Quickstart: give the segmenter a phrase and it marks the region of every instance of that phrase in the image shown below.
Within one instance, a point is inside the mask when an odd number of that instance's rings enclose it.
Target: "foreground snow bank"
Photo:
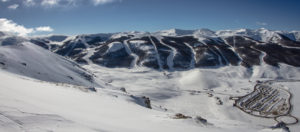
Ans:
[[[252,79],[261,79],[254,76],[253,71],[240,67],[228,67],[217,69],[197,69],[189,71],[177,72],[160,72],[147,69],[112,69],[101,67],[94,65],[87,65],[86,68],[94,72],[99,77],[95,80],[104,80],[107,84],[102,88],[96,87],[97,92],[84,92],[76,86],[68,84],[59,84],[40,81],[10,73],[4,69],[0,69],[0,131],[11,132],[27,131],[34,132],[54,131],[59,132],[71,131],[78,132],[87,132],[106,131],[111,132],[122,131],[126,132],[155,131],[179,132],[186,131],[205,131],[209,132],[216,131],[228,131],[232,132],[237,131],[251,132],[258,131],[265,132],[269,131],[276,132],[282,129],[271,130],[269,127],[275,124],[275,120],[254,117],[245,113],[238,109],[232,106],[233,102],[228,98],[234,96],[241,96],[252,91],[255,84]],[[286,82],[283,85],[287,86],[293,94],[294,99],[292,101],[294,108],[292,115],[299,117],[299,96],[300,91],[296,89],[299,84]],[[145,95],[151,99],[152,110],[139,105],[135,97],[140,97]],[[176,112],[193,118],[181,119],[174,119]],[[208,121],[206,125],[202,124],[195,120],[196,116],[200,116]],[[299,130],[299,125],[289,126],[292,131]],[[120,88],[126,88],[127,93],[118,89]],[[210,81],[218,81],[214,84]]]
[[[59,132],[71,131],[74,132],[122,131],[138,132],[145,131],[153,132],[154,131],[170,131],[174,132],[191,131],[197,131],[201,130],[206,131],[216,131],[219,129],[215,128],[211,129],[200,126],[191,119],[189,120],[176,120],[172,119],[170,114],[148,109],[140,106],[130,101],[130,97],[121,92],[110,90],[101,90],[97,93],[88,93],[72,88],[72,85],[60,86],[56,86],[55,84],[42,82],[28,78],[16,76],[0,70],[0,76],[1,80],[0,87],[0,131],[11,132],[25,131],[36,132],[52,131]]]

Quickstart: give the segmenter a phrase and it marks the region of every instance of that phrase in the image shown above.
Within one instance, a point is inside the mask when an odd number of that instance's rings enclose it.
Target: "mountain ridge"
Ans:
[[[58,35],[35,37],[25,37],[32,43],[58,54],[69,58],[81,64],[96,64],[112,68],[121,67],[125,68],[146,67],[161,70],[186,70],[196,68],[219,67],[231,65],[236,66],[241,65],[249,68],[264,63],[277,67],[282,63],[298,67],[300,64],[300,44],[296,31],[290,32],[268,30],[264,28],[258,29],[246,29],[213,31],[208,29],[189,30],[175,29],[165,30],[154,32],[132,32],[110,33],[86,34],[71,36]]]
[[[230,65],[242,65],[247,67],[251,67],[255,65],[260,65],[263,61],[270,65],[277,66],[281,63],[283,63],[295,66],[300,66],[299,60],[299,56],[294,53],[299,53],[299,49],[300,45],[298,41],[290,39],[290,36],[286,36],[283,32],[267,30],[267,29],[262,28],[255,30],[246,29],[219,31],[215,32],[208,29],[192,30],[185,30],[177,29],[165,30],[152,33],[146,32],[129,32],[110,34],[79,35],[70,41],[64,43],[64,44],[54,51],[55,52],[61,55],[69,57],[80,63],[85,63],[90,62],[104,66],[111,67],[125,67],[130,68],[134,67],[132,63],[136,63],[135,66],[143,66],[161,70],[186,69],[190,69],[196,67],[216,67]],[[115,44],[119,45],[117,51],[109,49]],[[89,52],[92,48],[93,53]]]

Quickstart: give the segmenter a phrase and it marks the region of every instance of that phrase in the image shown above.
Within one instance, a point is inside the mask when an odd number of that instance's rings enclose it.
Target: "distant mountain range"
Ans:
[[[250,67],[263,64],[278,66],[282,63],[294,66],[300,66],[300,32],[296,31],[288,32],[267,30],[262,28],[257,30],[246,29],[213,31],[208,29],[190,30],[173,29],[160,31],[151,33],[147,32],[128,32],[118,33],[96,34],[88,34],[72,36],[56,35],[33,37],[19,37],[12,35],[8,35],[5,33],[0,33],[1,38],[1,45],[8,45],[13,38],[16,41],[29,42],[44,48],[60,55],[70,58],[80,64],[91,64],[91,63],[113,68],[118,67],[132,68],[137,67],[147,67],[159,70],[185,70],[195,68],[220,67],[229,65]]]

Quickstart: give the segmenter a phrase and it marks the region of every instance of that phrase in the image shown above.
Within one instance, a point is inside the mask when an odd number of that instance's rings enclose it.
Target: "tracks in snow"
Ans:
[[[160,37],[156,37],[156,38],[159,42],[161,44],[164,46],[165,46],[172,50],[171,51],[167,58],[167,64],[169,68],[169,70],[173,71],[174,69],[174,62],[175,58],[178,53],[178,50],[174,47],[168,44],[164,43]],[[191,69],[195,67],[196,61],[196,53],[193,48],[193,47],[186,43],[181,43],[184,45],[188,48],[189,48],[189,49],[191,53],[191,59],[189,68]],[[154,45],[156,53],[157,53],[157,57],[160,68],[160,70],[162,66],[158,51],[158,50],[155,43],[152,39],[153,38],[150,38],[154,36],[149,36],[149,38],[152,44]]]
[[[223,38],[221,38],[224,42],[225,44],[231,47],[232,48],[230,48],[233,52],[241,61],[240,60],[238,65],[242,65],[241,64],[243,60],[241,56],[240,57],[235,48],[235,39],[234,37],[233,39],[233,44],[234,46],[231,46],[228,42],[228,41]]]
[[[139,56],[138,56],[132,52],[129,46],[128,41],[130,40],[125,40],[123,44],[124,44],[125,49],[128,55],[129,55],[135,59],[131,62],[131,64],[130,68],[135,68],[137,66],[137,62],[139,58]]]
[[[184,43],[186,46],[190,48],[191,54],[191,59],[192,57],[190,64],[190,69],[191,69],[195,68],[196,60],[196,53],[193,48],[193,47],[188,44],[189,43]]]
[[[159,42],[163,45],[171,49],[171,51],[168,57],[167,58],[167,64],[169,68],[171,71],[174,70],[174,59],[177,53],[177,52],[176,48],[175,48],[164,43],[161,38],[158,38]]]
[[[208,48],[213,54],[217,56],[219,64],[220,65],[224,65],[222,61],[222,59],[221,55],[220,55],[212,49],[206,44],[207,43],[202,40],[199,39],[197,40],[203,44],[208,47]],[[221,53],[220,52],[220,54],[221,54]]]
[[[151,36],[148,36],[149,39],[154,47],[156,54],[157,62],[159,66],[159,70],[162,70],[163,68],[161,62],[160,56],[159,55],[158,50],[156,45],[152,39]]]
[[[0,126],[5,125],[7,128],[7,126],[16,127],[14,128],[20,130],[18,131],[26,132],[26,131],[22,125],[22,122],[21,122],[17,120],[15,120],[4,114],[5,113],[0,112]]]
[[[90,59],[90,57],[94,55],[95,51],[95,48],[88,48],[87,51],[87,55],[86,55],[82,58],[87,61],[88,64],[93,64],[93,63]]]

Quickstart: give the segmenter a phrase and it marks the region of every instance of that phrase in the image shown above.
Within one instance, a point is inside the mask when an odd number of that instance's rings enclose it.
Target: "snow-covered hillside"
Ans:
[[[131,32],[108,34],[90,34],[74,36],[57,35],[33,37],[21,37],[0,31],[0,132],[101,132],[139,132],[143,131],[172,132],[193,131],[218,132],[282,132],[290,130],[294,132],[300,129],[296,119],[300,118],[300,91],[298,87],[300,83],[300,47],[296,32],[285,32],[263,29],[251,30],[247,29],[218,31],[212,31],[208,29],[192,30],[171,29],[153,33],[143,32]],[[256,90],[259,85],[265,86],[267,90]],[[271,118],[265,118],[261,115],[271,116],[276,116]],[[279,113],[285,110],[285,114]]]
[[[209,128],[199,126],[191,120],[175,120],[167,113],[148,109],[135,104],[133,98],[126,94],[119,91],[115,91],[108,89],[104,90],[104,89],[96,93],[85,92],[81,91],[74,86],[65,84],[61,86],[54,83],[41,82],[33,79],[16,76],[2,71],[1,69],[0,74],[1,81],[0,86],[0,132],[47,132],[51,131],[56,132],[88,132],[111,131],[137,132],[144,131],[152,132],[153,131],[175,131],[179,132],[185,130],[192,131],[205,130],[209,130]],[[216,127],[211,131],[217,131]]]
[[[249,73],[245,67],[230,67],[218,69],[199,69],[183,72],[161,72],[149,69],[142,68],[127,70],[129,69],[111,69],[94,65],[88,65],[84,67],[91,70],[101,79],[105,81],[107,87],[101,88],[96,87],[97,92],[88,92],[74,85],[43,82],[33,79],[9,73],[1,68],[0,73],[1,82],[0,85],[0,131],[11,132],[20,132],[24,131],[37,132],[47,132],[49,131],[60,132],[72,131],[77,132],[90,132],[107,131],[111,132],[120,131],[129,132],[138,131],[170,131],[174,132],[189,131],[189,132],[198,131],[217,132],[222,131],[241,131],[250,132],[259,131],[263,132],[270,131],[275,132],[282,131],[282,129],[271,129],[270,127],[277,123],[272,119],[268,119],[251,116],[232,106],[233,101],[228,98],[243,95],[252,91],[256,79],[272,79],[276,73],[283,73],[287,70],[294,67],[287,66],[283,66],[281,70],[275,69],[264,72],[267,69],[261,68],[256,68],[256,74]],[[292,101],[294,108],[291,114],[299,118],[300,106],[297,86],[300,82],[286,82],[284,85],[293,93],[294,97]],[[144,108],[137,99],[143,96],[150,97],[152,109]],[[296,71],[290,76],[282,79],[288,79],[299,78],[299,69],[295,68]],[[291,131],[297,131],[300,125],[293,125],[289,127]],[[177,112],[187,117],[176,116]],[[125,93],[122,88],[126,89]]]
[[[0,67],[5,70],[18,74],[34,78],[45,81],[52,82],[68,83],[72,84],[81,85],[87,86],[100,85],[94,81],[93,75],[76,63],[58,55],[42,48],[42,47],[36,45],[31,43],[25,38],[14,36],[5,36],[0,38]]]

